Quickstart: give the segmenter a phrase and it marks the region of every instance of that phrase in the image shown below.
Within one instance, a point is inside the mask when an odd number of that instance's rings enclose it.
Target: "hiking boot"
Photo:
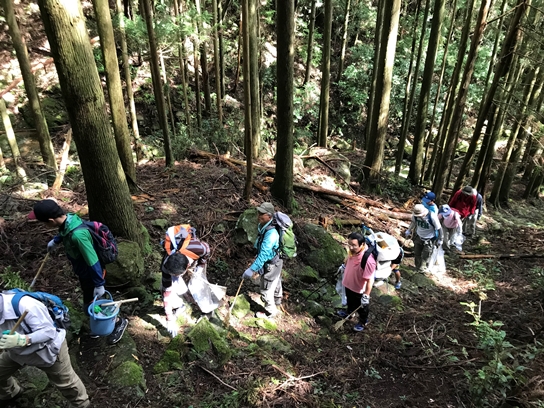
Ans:
[[[347,311],[343,310],[339,310],[335,313],[340,317],[343,318],[345,318],[349,316],[349,313]]]
[[[116,322],[113,332],[108,336],[108,344],[112,345],[115,344],[120,341],[128,325],[128,320],[125,318],[119,318]]]
[[[269,314],[262,312],[257,312],[255,315],[256,318],[266,319],[270,319],[269,320],[276,318],[279,314],[279,310],[278,312],[273,314]]]
[[[402,283],[401,281],[400,281],[396,283],[394,287],[395,287],[396,291],[397,290],[401,289]]]
[[[364,330],[365,326],[360,323],[359,323],[355,325],[353,329],[356,332],[360,332]]]

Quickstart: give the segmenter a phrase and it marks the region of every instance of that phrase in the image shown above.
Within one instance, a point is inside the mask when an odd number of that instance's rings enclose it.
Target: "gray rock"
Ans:
[[[314,283],[319,281],[319,275],[313,268],[309,266],[305,266],[305,267],[298,272],[297,271],[297,276],[302,282],[309,283]]]
[[[323,277],[331,277],[336,273],[338,266],[342,264],[346,255],[345,249],[324,229],[320,226],[313,224],[306,224],[303,228],[305,234],[313,239],[306,243],[310,248],[303,260],[312,267]]]
[[[416,274],[411,277],[411,282],[420,288],[426,288],[430,287],[435,286],[435,284],[433,280],[427,277],[423,274],[419,273],[420,274]]]
[[[152,225],[159,228],[159,229],[166,230],[170,224],[168,220],[164,219],[156,219],[152,221],[151,220],[151,225]]]
[[[325,314],[325,308],[319,303],[313,300],[309,300],[305,303],[306,307],[305,308],[308,313],[313,317],[315,317],[320,316]]]
[[[244,318],[247,314],[251,312],[250,308],[250,304],[248,300],[246,299],[245,295],[241,294],[234,300],[234,306],[232,310],[232,315],[239,319],[240,319]]]
[[[258,338],[256,342],[260,347],[269,349],[276,350],[284,354],[288,354],[293,351],[289,343],[288,343],[282,339],[276,337],[271,335],[263,335]]]
[[[239,245],[254,244],[257,238],[258,234],[257,225],[258,227],[258,216],[256,208],[251,208],[244,211],[240,216],[236,224],[234,235],[234,242]]]

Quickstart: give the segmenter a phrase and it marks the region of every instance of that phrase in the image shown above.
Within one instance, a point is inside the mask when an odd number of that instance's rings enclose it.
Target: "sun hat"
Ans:
[[[445,205],[440,206],[438,213],[444,216],[444,217],[448,217],[451,213],[452,210],[448,204],[443,204]]]
[[[416,204],[413,208],[413,215],[416,217],[423,217],[427,215],[429,211],[421,204]]]
[[[467,195],[473,195],[474,193],[474,189],[470,186],[465,186],[462,190],[463,193]]]
[[[433,192],[428,192],[422,197],[430,201],[435,201],[436,199],[436,194]]]
[[[28,219],[36,219],[43,222],[46,222],[50,219],[54,219],[59,217],[65,214],[61,207],[52,199],[46,199],[41,201],[34,205],[33,210],[28,215]]]
[[[269,202],[265,202],[258,206],[257,209],[258,211],[263,214],[268,214],[272,215],[275,212],[273,204]]]

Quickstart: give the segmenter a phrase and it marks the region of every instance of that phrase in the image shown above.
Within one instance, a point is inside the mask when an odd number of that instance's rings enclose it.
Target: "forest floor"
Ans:
[[[544,264],[542,258],[467,260],[452,254],[446,258],[447,272],[433,277],[436,286],[398,290],[403,306],[395,309],[372,302],[370,321],[363,333],[353,333],[349,321],[337,332],[328,329],[322,319],[314,319],[306,313],[302,291],[318,287],[295,280],[285,281],[284,306],[287,312],[277,319],[277,331],[270,332],[233,321],[234,328],[245,335],[231,340],[233,356],[222,368],[213,370],[214,377],[195,362],[185,362],[182,369],[154,375],[153,368],[164,354],[169,339],[155,330],[150,330],[141,318],[147,313],[163,313],[158,301],[153,310],[134,310],[127,333],[136,341],[138,362],[144,367],[147,390],[144,396],[128,396],[113,392],[107,385],[108,360],[98,358],[90,339],[83,333],[71,347],[79,347],[78,368],[95,406],[128,407],[388,407],[461,407],[497,405],[499,390],[506,389],[509,401],[536,402],[540,396],[544,359],[534,349],[540,345],[544,328],[543,292]],[[161,160],[138,166],[138,182],[144,192],[133,197],[137,214],[150,233],[154,252],[146,261],[147,272],[158,270],[161,251],[159,243],[164,233],[150,223],[164,217],[174,224],[187,221],[197,227],[201,238],[210,244],[212,255],[208,271],[208,281],[227,286],[229,299],[236,291],[242,274],[253,256],[250,248],[239,248],[231,240],[236,218],[248,206],[242,199],[244,176],[216,161],[182,161],[166,171]],[[542,254],[544,247],[544,209],[539,202],[502,211],[487,211],[479,224],[477,236],[467,241],[463,247],[465,254]],[[12,194],[0,193],[0,214],[9,214],[0,223],[1,267],[11,266],[27,281],[31,281],[45,254],[46,244],[55,231],[27,222],[26,216],[35,201]],[[363,218],[355,209],[343,207],[315,193],[297,190],[295,196],[299,207],[292,217],[296,223],[319,223],[319,216],[343,219]],[[63,256],[47,262],[36,289],[78,300],[78,284]],[[63,190],[59,198],[67,209],[77,212],[86,206],[84,191],[81,186],[72,190]],[[252,341],[265,334],[278,335],[290,345],[289,353],[251,346]],[[64,406],[62,399],[50,397],[56,392],[49,388],[27,406],[42,407]],[[402,231],[402,223],[395,219],[371,216],[374,230]],[[384,196],[371,198],[398,208],[420,196],[420,191],[412,191],[394,201]],[[462,302],[480,304],[481,320],[478,326]],[[293,274],[302,267],[305,249],[301,248],[300,257],[284,265]],[[272,199],[267,193],[258,194],[256,189],[251,205]],[[516,387],[517,374],[531,380],[528,387]],[[330,229],[344,236],[358,227],[339,229],[332,225]],[[406,272],[413,268],[413,258],[406,257],[402,269]],[[225,232],[219,232],[213,227],[224,221],[229,226]],[[242,293],[255,292],[255,288],[245,283]],[[474,386],[480,389],[482,397],[479,401]],[[115,345],[106,351],[115,355]],[[492,324],[501,321],[500,329]],[[477,379],[479,368],[484,373]]]

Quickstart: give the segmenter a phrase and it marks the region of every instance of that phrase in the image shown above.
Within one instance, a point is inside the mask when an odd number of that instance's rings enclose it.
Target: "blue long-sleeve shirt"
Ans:
[[[273,259],[277,256],[277,250],[279,247],[279,235],[276,229],[272,227],[267,230],[267,228],[271,223],[272,220],[262,226],[258,225],[258,236],[254,246],[259,251],[257,257],[250,267],[251,270],[262,274],[262,269],[265,263]],[[262,238],[262,241],[259,248],[259,245]]]

